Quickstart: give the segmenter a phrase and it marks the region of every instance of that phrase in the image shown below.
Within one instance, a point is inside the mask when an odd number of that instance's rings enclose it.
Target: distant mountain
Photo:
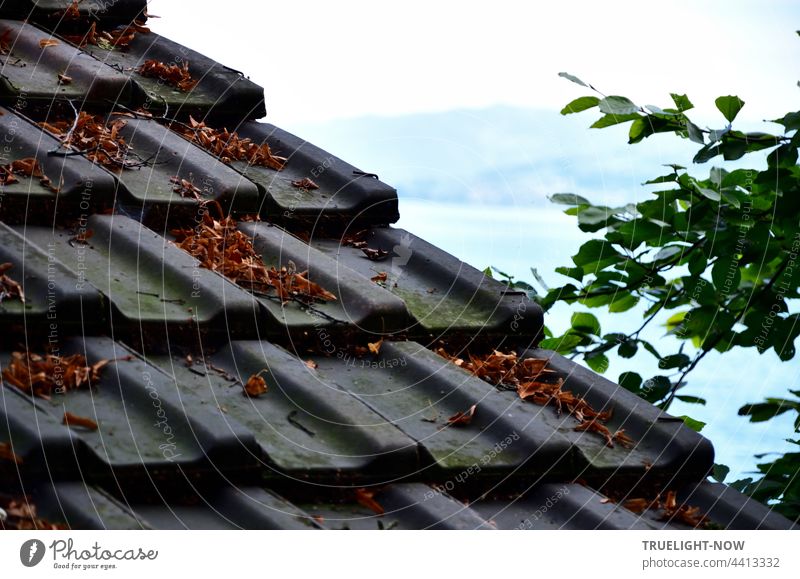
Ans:
[[[633,148],[627,144],[627,127],[597,130],[587,128],[594,119],[591,113],[563,116],[554,111],[495,107],[490,109],[452,111],[394,117],[365,117],[284,128],[334,153],[366,171],[378,173],[383,180],[398,188],[401,198],[419,198],[433,201],[499,205],[539,205],[547,203],[546,196],[555,192],[570,191],[610,203],[629,202],[646,193],[640,183],[662,172],[662,164],[673,163],[689,164],[694,147],[673,138],[656,136]]]

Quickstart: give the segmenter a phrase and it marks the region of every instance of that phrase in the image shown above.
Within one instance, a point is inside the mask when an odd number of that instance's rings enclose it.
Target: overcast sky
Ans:
[[[800,91],[797,86],[800,40],[794,32],[800,25],[800,4],[788,0],[756,1],[598,2],[491,2],[410,0],[390,5],[375,1],[275,2],[193,0],[189,3],[172,0],[150,0],[150,12],[163,17],[150,22],[153,30],[246,73],[265,88],[270,121],[287,124],[312,122],[365,115],[390,115],[507,104],[535,108],[557,108],[582,93],[580,88],[556,76],[564,70],[592,82],[606,93],[628,95],[640,104],[665,104],[671,91],[688,92],[697,105],[713,106],[713,98],[722,94],[736,94],[746,101],[745,118],[756,121],[777,111],[796,110]]]

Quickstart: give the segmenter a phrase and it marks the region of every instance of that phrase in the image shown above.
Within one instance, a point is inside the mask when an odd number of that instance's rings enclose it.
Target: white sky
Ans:
[[[800,27],[800,5],[790,0],[755,1],[659,2],[628,1],[510,2],[456,2],[407,0],[401,3],[363,2],[348,0],[313,2],[234,0],[151,0],[149,11],[163,18],[150,21],[153,30],[249,75],[265,88],[270,121],[281,124],[304,123],[366,115],[392,115],[504,104],[535,108],[559,108],[584,91],[556,75],[564,70],[595,84],[606,93],[627,95],[640,104],[667,105],[669,92],[688,92],[694,103],[713,107],[713,99],[721,94],[737,94],[748,103],[741,115],[757,121],[777,111],[797,110],[800,91],[797,86],[800,40],[793,30]]]

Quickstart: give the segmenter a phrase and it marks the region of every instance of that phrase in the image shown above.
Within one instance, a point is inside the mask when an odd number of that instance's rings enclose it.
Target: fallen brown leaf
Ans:
[[[369,351],[373,354],[377,355],[381,352],[380,351],[383,341],[383,337],[376,342],[369,343],[367,344]]]
[[[385,513],[384,508],[374,499],[375,491],[364,489],[366,488],[361,488],[355,490],[356,499],[359,504],[368,508],[377,514],[382,515]]]
[[[69,412],[65,412],[62,422],[64,425],[71,426],[76,426],[88,429],[89,430],[94,431],[98,429],[98,424],[94,420],[76,415]]]
[[[5,273],[13,267],[11,262],[8,262],[0,264],[0,303],[5,299],[9,299],[18,298],[23,304],[25,301],[25,296],[21,285]]]
[[[477,405],[472,405],[467,411],[459,412],[452,416],[447,419],[447,426],[466,426],[470,424],[474,416],[476,411]]]
[[[318,189],[319,187],[314,181],[308,178],[302,178],[304,179],[291,181],[291,185],[297,188],[305,189],[310,190]]]
[[[42,49],[58,45],[59,43],[57,40],[53,39],[43,39],[39,41],[39,45]]]
[[[259,372],[250,376],[244,386],[244,393],[250,397],[257,397],[267,392],[267,387],[266,382]]]

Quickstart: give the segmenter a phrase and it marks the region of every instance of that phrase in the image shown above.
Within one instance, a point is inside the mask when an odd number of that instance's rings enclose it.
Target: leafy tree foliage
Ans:
[[[569,264],[555,270],[570,282],[547,290],[536,298],[546,311],[560,303],[606,309],[610,313],[642,311],[642,324],[632,333],[604,332],[596,316],[587,311],[573,313],[570,328],[560,336],[549,334],[541,345],[584,360],[594,371],[605,372],[611,351],[624,358],[652,356],[659,372],[646,378],[634,372],[625,372],[618,377],[619,384],[666,410],[676,398],[688,403],[705,403],[701,398],[683,393],[689,375],[711,351],[728,352],[735,348],[755,348],[761,353],[771,352],[784,362],[795,358],[800,325],[800,209],[800,168],[797,164],[800,141],[800,111],[790,112],[772,121],[783,130],[768,132],[746,132],[733,127],[744,101],[736,96],[721,96],[714,102],[722,117],[719,128],[701,128],[689,118],[693,105],[686,94],[673,94],[667,107],[640,106],[624,96],[607,96],[576,77],[561,73],[566,78],[594,92],[571,101],[562,111],[562,115],[598,110],[601,116],[590,126],[597,129],[627,123],[630,145],[658,133],[672,134],[697,144],[694,164],[715,163],[703,176],[680,165],[668,165],[668,170],[645,183],[657,187],[648,200],[616,207],[597,205],[579,195],[563,193],[552,195],[552,202],[563,205],[582,231],[597,235],[582,245]],[[734,482],[734,486],[771,505],[791,518],[800,520],[800,451],[759,464],[760,477]],[[800,432],[800,390],[789,390],[786,398],[771,398],[742,407],[738,412],[756,423],[786,413],[795,413],[794,433]],[[730,168],[731,163],[759,150],[769,153],[754,160],[760,169]],[[653,341],[664,333],[663,323],[674,340]],[[686,423],[698,430],[703,425],[686,417]],[[715,473],[721,479],[727,469],[720,466]],[[789,441],[800,446],[800,438]]]

